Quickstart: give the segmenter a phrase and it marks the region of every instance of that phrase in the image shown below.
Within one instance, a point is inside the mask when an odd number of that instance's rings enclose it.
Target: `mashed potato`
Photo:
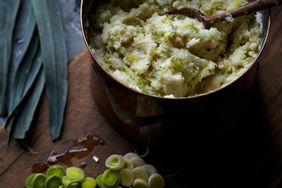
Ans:
[[[207,15],[213,15],[223,11],[241,6],[248,2],[245,0],[176,0],[112,0],[111,2],[105,3],[101,3],[95,13],[91,25],[94,29],[94,37],[90,39],[92,45],[93,51],[98,58],[101,64],[111,75],[122,83],[133,89],[147,94],[166,97],[183,97],[190,96],[215,90],[237,78],[251,63],[256,57],[258,53],[260,44],[260,24],[257,20],[258,15],[249,15],[234,19],[229,17],[226,21],[215,24],[210,29],[205,29],[203,24],[196,19],[191,18],[181,15],[170,15],[164,14],[167,8],[172,7],[180,8],[183,7],[191,7],[198,8]]]

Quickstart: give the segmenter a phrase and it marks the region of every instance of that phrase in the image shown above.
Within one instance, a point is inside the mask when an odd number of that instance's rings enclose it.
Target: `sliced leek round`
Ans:
[[[28,176],[25,181],[25,187],[28,188],[32,188],[32,182],[36,174],[32,174]]]
[[[125,187],[129,187],[133,184],[134,178],[134,176],[132,170],[128,169],[122,169],[120,172],[120,184]]]
[[[125,154],[124,157],[126,159],[130,159],[134,157],[139,158],[140,158],[138,154],[130,152],[130,153]]]
[[[38,173],[33,177],[32,184],[32,188],[45,188],[45,186],[46,176],[42,173]]]
[[[132,170],[135,180],[136,179],[142,179],[147,182],[148,180],[149,175],[147,171],[144,167],[137,167]]]
[[[134,182],[132,186],[132,188],[149,188],[149,186],[147,182],[142,179],[137,179],[135,180],[134,181]]]
[[[119,184],[120,179],[120,175],[119,171],[114,170],[110,169],[109,169],[105,171],[102,176],[102,180],[101,178],[103,184],[107,187],[112,187]]]
[[[103,182],[102,178],[102,174],[96,177],[97,185],[101,188],[106,188],[106,187]]]
[[[73,181],[72,179],[66,176],[63,176],[61,180],[63,184],[63,185],[67,186],[69,184]]]
[[[95,188],[97,183],[96,184],[96,180],[94,178],[90,177],[86,177],[81,183],[81,188]]]
[[[75,181],[76,182],[73,182],[65,186],[65,188],[80,188],[80,183]]]
[[[165,181],[164,179],[160,174],[156,173],[151,175],[150,176],[148,182],[150,188],[163,188],[165,185]]]
[[[139,167],[144,165],[145,164],[144,160],[139,157],[132,157],[130,160],[130,161],[133,165],[133,168]]]
[[[56,175],[50,175],[52,176],[48,176],[45,183],[45,187],[48,188],[57,188],[62,185],[61,177],[60,177]]]
[[[153,165],[147,164],[143,165],[142,167],[146,169],[149,174],[150,175],[156,173],[157,173],[157,170],[156,169]]]
[[[75,167],[70,167],[66,169],[66,175],[69,179],[74,180],[79,180],[77,181],[81,180],[80,181],[84,179],[85,175],[83,170],[79,168]]]
[[[130,169],[131,171],[134,167],[134,166],[132,161],[128,159],[123,159],[125,160],[125,164],[123,168],[126,169]]]
[[[125,165],[125,161],[123,157],[123,156],[115,154],[110,156],[106,159],[105,164],[105,166],[110,169],[115,170],[121,170]]]
[[[49,167],[46,173],[48,175],[46,176],[51,176],[55,175],[59,177],[63,177],[65,175],[65,171],[64,167],[63,167],[60,165],[53,165]]]

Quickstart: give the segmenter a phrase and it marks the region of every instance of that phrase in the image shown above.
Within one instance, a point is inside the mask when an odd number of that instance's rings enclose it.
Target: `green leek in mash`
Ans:
[[[166,97],[182,97],[191,96],[215,90],[237,78],[251,63],[256,57],[258,53],[260,44],[260,29],[259,14],[240,17],[235,19],[229,18],[225,21],[215,24],[209,29],[205,29],[202,23],[195,19],[179,15],[170,15],[164,14],[167,8],[172,7],[180,8],[183,7],[191,7],[198,8],[207,15],[213,15],[229,9],[239,7],[246,3],[246,0],[176,0],[113,0],[106,3],[101,3],[95,12],[91,26],[95,32],[92,40],[91,38],[93,51],[98,58],[101,65],[115,78],[127,86],[135,90],[151,95]]]

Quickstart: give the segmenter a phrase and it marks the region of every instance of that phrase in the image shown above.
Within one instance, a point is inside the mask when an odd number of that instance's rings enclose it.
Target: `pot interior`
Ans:
[[[111,1],[109,0],[99,0],[101,1],[93,0],[82,0],[81,7],[81,23],[83,35],[86,44],[89,51],[94,59],[94,63],[99,66],[104,73],[104,74],[108,74],[109,77],[115,82],[119,84],[123,87],[127,87],[126,85],[122,84],[109,74],[107,72],[103,67],[96,56],[92,48],[91,47],[91,42],[90,37],[91,39],[93,33],[92,28],[90,25],[90,21],[88,20],[92,17],[91,16],[97,7],[99,3],[103,2],[104,3],[108,3]],[[181,99],[194,98],[202,96],[208,95],[224,88],[230,85],[237,80],[249,70],[257,61],[265,45],[268,35],[270,27],[270,11],[268,10],[264,10],[266,11],[262,11],[261,18],[262,27],[260,28],[261,32],[260,33],[260,38],[262,39],[260,42],[260,49],[258,54],[254,61],[250,63],[250,64],[249,68],[245,69],[245,71],[234,80],[222,86],[217,89],[204,93],[194,95],[186,97],[178,97],[175,99]],[[161,99],[164,97],[155,96],[142,93],[143,92],[133,91],[136,92],[142,95],[159,99]],[[127,89],[131,90],[130,88]],[[174,98],[171,99],[174,100]]]

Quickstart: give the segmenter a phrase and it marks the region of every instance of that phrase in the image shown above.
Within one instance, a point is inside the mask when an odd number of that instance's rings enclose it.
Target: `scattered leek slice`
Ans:
[[[17,14],[20,6],[21,1],[19,0],[4,0],[6,1],[1,1],[0,6],[0,26],[2,33],[1,31],[0,50],[0,60],[1,64],[0,69],[0,116],[2,115],[6,115],[7,111],[7,106],[6,101],[7,93],[8,71],[11,58],[12,40],[13,32],[16,21]]]
[[[45,188],[45,185],[46,177],[43,173],[39,173],[37,174],[33,177],[32,184],[32,188]]]
[[[34,176],[37,174],[32,174],[26,178],[25,183],[25,187],[28,188],[32,188],[32,182],[34,178]]]
[[[55,175],[53,175],[48,177],[47,178],[45,184],[45,188],[57,188],[62,185],[61,179],[62,178]]]
[[[129,187],[133,184],[134,178],[133,172],[131,170],[127,169],[122,169],[120,172],[120,183],[122,186]]]
[[[44,65],[44,70],[46,78],[46,88],[49,105],[50,119],[49,123],[50,125],[50,132],[52,140],[58,139],[61,133],[62,128],[65,109],[66,104],[67,100],[68,84],[67,79],[67,56],[65,42],[64,33],[61,21],[60,10],[58,1],[40,0],[32,0],[33,8],[35,15],[39,32],[41,46]]]
[[[65,186],[69,184],[73,181],[72,179],[66,176],[63,176],[62,179],[63,186],[64,184]]]
[[[97,185],[101,188],[107,188],[104,184],[103,179],[102,181],[103,177],[102,179],[102,174],[98,176],[97,175],[96,182],[97,180]]]
[[[66,188],[80,188],[79,182],[73,181],[75,182],[72,182],[69,184],[64,187]]]
[[[126,169],[128,169],[132,170],[134,168],[133,163],[133,162],[128,159],[123,159],[125,160],[125,164],[123,168]]]
[[[135,157],[136,158],[140,157],[139,156],[139,155],[135,153],[130,152],[124,155],[125,160],[126,159],[130,159]]]
[[[165,185],[165,181],[164,179],[160,174],[156,173],[154,174],[153,174],[149,177],[148,184],[149,182],[149,187],[156,188],[163,188]]]
[[[142,179],[147,182],[149,175],[146,169],[142,166],[138,167],[137,167],[133,169],[133,174],[135,179]]]
[[[55,175],[59,177],[63,177],[65,175],[65,171],[64,167],[63,167],[60,165],[54,165],[50,166],[47,170],[46,174],[48,175],[46,176],[51,176]]]
[[[142,167],[146,169],[149,175],[156,173],[157,173],[157,170],[156,169],[153,165],[147,164],[143,165]]]
[[[103,184],[107,187],[112,187],[116,185],[118,185],[118,184],[120,180],[120,176],[119,171],[109,169],[105,171],[102,176],[102,180],[101,178]]]
[[[134,157],[130,159],[130,161],[133,165],[134,168],[139,167],[145,164],[144,160],[139,157]]]
[[[123,156],[115,154],[110,156],[106,159],[105,164],[105,166],[109,168],[110,169],[114,170],[118,170],[122,169],[125,165],[125,161],[123,157]]]
[[[136,179],[133,184],[132,188],[149,188],[149,186],[147,182],[142,179]]]
[[[123,168],[119,170],[108,169],[104,171],[104,173],[100,175],[95,179],[91,177],[85,177],[84,172],[82,169],[75,167],[70,167],[65,170],[63,166],[57,165],[53,165],[48,168],[45,174],[42,173],[32,174],[26,178],[25,185],[26,188],[94,188],[98,185],[101,188],[120,188],[124,187],[139,188],[163,188],[165,185],[165,181],[163,177],[159,174],[157,172],[154,166],[147,164],[137,167],[133,169]],[[113,155],[108,158],[116,159],[120,157],[124,160],[125,157],[131,160],[140,159],[144,162],[138,155],[134,154],[130,154],[123,156],[117,155]]]
[[[81,183],[81,188],[95,188],[97,183],[96,184],[96,180],[95,179],[90,177],[86,177]]]
[[[83,180],[80,179],[74,180],[66,176],[63,176],[61,179],[62,183],[64,186],[64,188],[75,188],[79,186],[81,181]]]
[[[75,167],[70,167],[66,169],[66,177],[67,177],[72,180],[75,180],[80,181],[84,179],[85,175],[84,176],[84,171],[82,169]]]

